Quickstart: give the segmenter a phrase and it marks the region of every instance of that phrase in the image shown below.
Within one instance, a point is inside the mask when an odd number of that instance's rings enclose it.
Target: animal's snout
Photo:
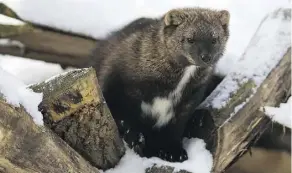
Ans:
[[[209,55],[203,54],[200,56],[203,62],[208,63],[212,61],[212,57]]]

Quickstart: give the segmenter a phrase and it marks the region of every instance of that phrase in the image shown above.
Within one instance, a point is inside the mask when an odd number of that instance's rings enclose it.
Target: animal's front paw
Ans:
[[[188,159],[188,156],[186,150],[181,147],[177,146],[169,147],[171,146],[158,147],[154,147],[148,146],[146,147],[145,147],[143,152],[145,156],[149,158],[152,157],[158,157],[163,160],[170,162],[182,162]]]
[[[136,130],[135,129],[130,127],[130,126],[126,121],[122,120],[118,120],[117,123],[118,128],[121,136],[127,144],[129,147],[129,148],[133,149],[136,153],[141,154],[142,154],[142,148],[143,148],[145,144],[145,140],[144,135],[140,132]]]
[[[143,134],[139,132],[133,131],[130,129],[128,129],[124,135],[124,140],[126,141],[130,148],[133,148],[135,146],[140,145],[144,143],[144,138]]]
[[[163,160],[171,162],[182,162],[188,159],[188,156],[186,151],[184,150],[186,149],[180,148],[176,148],[172,150],[167,149],[159,150],[157,154],[159,158],[161,158]]]
[[[133,149],[136,153],[141,154],[142,151],[141,151],[145,143],[145,140],[143,134],[140,132],[135,131],[131,129],[127,129],[129,130],[126,130],[123,137],[126,143],[128,144],[129,148]]]

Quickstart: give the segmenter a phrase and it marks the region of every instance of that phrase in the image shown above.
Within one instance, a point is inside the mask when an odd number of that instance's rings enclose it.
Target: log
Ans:
[[[114,167],[125,153],[125,149],[124,144],[119,135],[117,127],[105,102],[99,89],[94,68],[73,70],[51,78],[41,83],[28,86],[35,92],[43,92],[43,99],[39,106],[39,110],[42,112],[45,126],[38,126],[33,122],[31,116],[22,108],[15,108],[5,102],[0,92],[0,109],[2,113],[0,116],[0,137],[1,141],[0,148],[0,171],[9,172],[94,172],[99,173],[98,169],[91,166],[92,165],[100,169],[106,169]]]
[[[44,117],[44,124],[51,129],[94,166],[101,169],[108,169],[114,167],[119,162],[120,158],[124,155],[125,151],[124,143],[120,137],[116,124],[104,100],[100,89],[98,83],[95,70],[91,68],[87,68],[85,69],[77,69],[60,75],[47,80],[41,83],[29,86],[34,92],[43,92],[43,100],[39,106],[39,109],[42,113]]]
[[[260,109],[263,105],[276,106],[283,102],[288,93],[287,92],[291,86],[291,48],[290,39],[291,9],[279,9],[266,16],[259,27],[241,59],[239,61],[236,69],[225,77],[222,81],[198,109],[188,126],[187,135],[190,137],[196,137],[203,138],[212,152],[214,160],[213,168],[212,172],[216,173],[223,172],[244,153],[257,139],[265,130],[271,122]],[[264,65],[268,62],[273,62],[268,65]],[[259,59],[259,63],[254,60]],[[264,73],[258,69],[263,69]]]
[[[44,126],[40,126],[36,125],[30,115],[25,110],[23,107],[16,108],[5,102],[0,93],[0,161],[0,172],[7,173],[31,173],[68,172],[85,173],[83,172],[94,173],[99,173],[98,169],[90,165],[91,164],[76,152],[53,132]]]
[[[23,24],[15,25],[0,24],[0,38],[5,39],[6,40],[2,40],[2,45],[0,40],[0,53],[10,55],[29,58],[31,59],[40,60],[52,63],[57,63],[65,67],[70,66],[79,68],[85,67],[91,52],[94,48],[96,43],[95,39],[78,35],[79,34],[70,33],[28,22],[20,19],[16,13],[2,3],[0,3],[0,13],[7,16],[23,21]]]

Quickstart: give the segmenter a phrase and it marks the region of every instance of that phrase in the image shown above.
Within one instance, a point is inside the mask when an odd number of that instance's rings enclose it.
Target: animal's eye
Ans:
[[[215,38],[212,39],[212,44],[216,44],[217,43],[217,39]]]
[[[196,41],[192,38],[188,38],[187,41],[190,43],[194,43]]]

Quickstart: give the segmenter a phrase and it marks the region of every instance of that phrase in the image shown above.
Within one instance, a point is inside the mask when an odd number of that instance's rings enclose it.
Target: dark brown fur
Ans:
[[[156,19],[144,18],[137,19],[118,31],[114,32],[106,39],[100,42],[95,50],[92,58],[104,96],[115,119],[118,125],[127,124],[130,130],[125,135],[134,134],[135,137],[141,132],[145,138],[145,145],[143,149],[143,154],[148,157],[157,156],[170,161],[182,161],[187,159],[186,153],[181,144],[181,140],[185,125],[194,108],[200,103],[204,97],[204,93],[209,81],[209,76],[212,75],[213,66],[223,54],[229,35],[229,14],[226,10],[218,11],[200,8],[185,8],[171,10],[161,17]],[[174,108],[175,116],[164,126],[158,129],[152,128],[156,120],[148,116],[143,116],[143,112],[141,112],[141,101],[151,103],[155,97],[166,97],[178,84],[186,68],[191,65],[197,66],[197,70],[183,91],[181,101]]]

